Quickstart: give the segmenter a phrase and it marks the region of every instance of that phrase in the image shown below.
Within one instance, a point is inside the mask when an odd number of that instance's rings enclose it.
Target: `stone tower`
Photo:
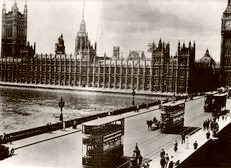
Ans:
[[[221,29],[221,50],[220,61],[222,77],[222,85],[225,86],[231,86],[231,0],[228,0],[228,4],[224,12],[223,12]]]
[[[117,60],[119,59],[120,55],[120,47],[118,46],[113,46],[113,58]]]
[[[91,44],[91,43],[88,38],[88,34],[86,30],[86,25],[84,17],[85,1],[84,2],[83,7],[82,18],[80,24],[80,28],[77,34],[75,42],[75,55],[80,55],[81,59],[87,61],[93,62],[96,55],[96,42],[94,48]]]
[[[166,83],[167,77],[167,65],[169,61],[170,57],[170,44],[168,43],[162,42],[162,40],[160,39],[157,45],[153,42],[152,51],[151,62],[152,72],[153,76],[151,80],[153,84],[151,90],[154,91],[159,91],[164,92],[168,89],[166,89],[167,81]]]
[[[10,12],[6,12],[6,6],[5,2],[3,3],[2,14],[2,37],[1,56],[4,57],[22,57],[25,52],[27,48],[27,17],[28,11],[26,1],[24,7],[24,11],[23,13],[19,12],[17,5],[17,2],[15,1]]]
[[[184,42],[182,46],[181,46],[180,42],[178,42],[177,59],[177,66],[178,68],[176,76],[177,76],[176,80],[177,86],[177,92],[193,93],[194,92],[194,88],[193,84],[194,80],[195,59],[196,45],[195,41],[192,46],[191,41],[190,41],[188,45],[187,47]]]

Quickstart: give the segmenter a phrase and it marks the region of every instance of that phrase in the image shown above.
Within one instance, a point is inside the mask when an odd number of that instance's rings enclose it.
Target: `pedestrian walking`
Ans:
[[[182,139],[181,143],[184,144],[185,142],[185,136],[186,138],[185,133],[182,133],[181,139]]]
[[[173,168],[174,164],[173,160],[173,156],[171,156],[171,159],[169,163],[168,168]]]
[[[196,140],[193,145],[194,146],[194,150],[196,150],[198,146],[198,144]]]
[[[189,140],[187,136],[186,138],[186,145],[185,149],[189,149]]]
[[[63,131],[65,131],[65,122],[63,120]]]
[[[73,129],[77,129],[77,123],[75,119],[73,122],[73,126],[72,127]]]
[[[143,166],[143,168],[149,168],[150,166],[148,162],[146,161]]]
[[[165,166],[167,168],[170,158],[169,159],[168,153],[166,153],[165,160],[166,163]]]
[[[208,129],[211,129],[211,126],[210,128],[212,121],[212,119],[208,119]]]
[[[50,121],[49,126],[49,133],[52,133],[52,126]]]
[[[203,124],[203,130],[207,129],[206,128],[206,121],[204,121]]]
[[[178,144],[176,140],[174,146],[174,151],[177,152],[178,148]]]
[[[209,130],[206,134],[206,138],[209,139],[211,134],[210,135],[210,131]]]
[[[163,158],[165,157],[165,152],[163,148],[160,153],[160,157]]]
[[[4,131],[3,134],[1,138],[1,143],[4,144],[6,143],[5,140],[6,133]]]
[[[161,168],[165,168],[166,163],[165,158],[161,158],[160,162]]]

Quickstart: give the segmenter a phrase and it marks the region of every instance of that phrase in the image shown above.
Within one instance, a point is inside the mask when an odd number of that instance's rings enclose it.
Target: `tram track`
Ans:
[[[160,131],[157,135],[153,136],[153,134],[151,134],[148,136],[143,137],[141,138],[146,140],[140,141],[138,139],[139,143],[139,147],[145,149],[145,148],[150,149],[152,149],[148,147],[151,146],[152,143],[157,142],[161,140],[165,137],[166,137],[166,134],[160,133]],[[163,148],[170,143],[172,144],[175,140],[180,140],[181,137],[178,136],[177,138],[172,138],[166,142],[166,143],[162,145],[158,145],[154,151],[156,151],[158,150],[159,153],[159,149]],[[129,153],[129,150],[132,154],[132,151],[133,147],[132,147],[128,149],[124,152]],[[189,130],[191,128],[187,128],[187,129],[181,132],[179,132],[179,136],[180,135],[184,132]],[[194,121],[194,118],[190,119],[193,121]],[[173,136],[176,134],[172,134]],[[157,131],[159,131],[158,129]]]
[[[147,152],[144,153],[144,157],[152,157],[159,153],[159,149],[164,148],[170,147],[172,143],[173,140],[167,141],[169,142],[164,143],[164,145],[157,145],[159,146],[154,148],[154,149],[149,147],[150,145],[156,141],[157,142],[165,136],[165,134],[159,133],[157,133],[158,129],[157,131],[154,131],[158,134],[154,136],[153,136],[152,132],[148,133],[148,136],[142,137],[139,138],[139,145],[141,148],[145,148],[148,149]],[[153,112],[159,115],[155,112],[159,109],[158,106],[153,106],[152,109],[147,109],[144,111],[137,112],[133,112],[133,114],[130,114],[126,116],[126,113],[124,116],[125,120],[127,118],[130,118],[147,113],[149,113]],[[36,142],[21,146],[15,149],[19,149],[23,148],[40,143],[64,136],[68,135],[66,134],[64,134],[59,136],[48,138],[50,139],[41,140]],[[135,148],[133,147],[132,146],[132,145],[128,145],[132,147],[126,149],[126,152],[133,151],[131,150]],[[82,132],[81,131],[83,130],[81,129],[78,130],[72,133]],[[146,127],[146,120],[144,120],[145,125]],[[129,129],[125,131],[132,131]],[[190,119],[193,120],[195,119]],[[180,139],[179,137],[178,139]]]
[[[153,139],[153,134],[148,135],[150,136],[143,138],[145,137],[140,137],[140,139],[146,139],[143,141],[139,141],[139,140],[138,138],[139,144],[140,147],[144,142],[145,144],[145,140],[146,142],[148,138],[148,141],[150,138],[150,141],[156,140],[158,139]],[[186,121],[189,122],[188,124],[194,123],[190,121],[195,121],[195,119],[201,118],[197,116],[199,115],[194,115],[196,116],[192,116],[194,117],[189,120]],[[163,133],[159,133],[154,137],[156,137],[162,134]],[[160,131],[158,130],[154,131],[151,132],[153,132]],[[127,132],[131,131],[132,130],[127,130]],[[183,130],[186,131],[188,130]]]
[[[179,136],[172,138],[165,143],[161,145],[158,145],[154,150],[148,146],[151,146],[156,141],[160,140],[167,135],[159,133],[154,137],[151,133],[149,136],[142,137],[143,141],[139,141],[139,147],[146,150],[145,155],[144,153],[143,157],[152,158],[156,157],[159,155],[160,149],[169,149],[177,139],[178,142],[181,138],[181,136]],[[195,114],[191,116],[189,120],[185,120],[187,121],[187,125],[194,125],[192,124],[199,121],[197,120],[205,117],[206,119],[208,116],[203,115],[203,113],[199,115],[196,113],[192,113]],[[132,149],[134,149],[135,148],[131,147],[125,150],[126,153],[130,153],[128,152],[130,151],[132,155]],[[188,133],[191,134],[195,133],[195,131],[193,129],[192,131]],[[187,129],[183,131],[186,131],[191,128],[187,128]],[[116,168],[120,168],[122,166],[120,166]],[[184,132],[180,132],[179,134],[183,133]],[[125,163],[127,164],[129,161]],[[194,109],[197,110],[197,109],[198,108]],[[128,129],[127,131],[129,131]],[[200,126],[201,128],[201,125]]]

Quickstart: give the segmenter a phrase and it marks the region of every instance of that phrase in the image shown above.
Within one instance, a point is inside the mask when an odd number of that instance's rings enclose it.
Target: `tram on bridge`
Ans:
[[[205,95],[204,110],[205,112],[209,112],[210,111],[211,112],[213,108],[213,104],[214,100],[212,99],[214,99],[214,95],[218,93],[219,92],[213,91],[211,92],[206,92]]]
[[[83,137],[82,142],[82,164],[84,168],[106,168],[110,167],[112,168],[118,165],[122,158],[124,153],[123,152],[123,147],[124,125],[124,120],[125,119],[120,116],[108,116],[84,123],[83,122],[82,129],[82,133]]]
[[[227,93],[223,93],[211,92],[212,93],[208,93],[204,96],[206,96],[205,100],[204,109],[205,112],[211,112],[216,115],[220,115],[219,114],[226,110],[227,95],[228,97]]]
[[[185,106],[185,102],[183,101],[175,101],[166,103],[160,105],[161,113],[161,126],[160,131],[166,133],[178,130],[178,129],[182,129],[184,126],[184,120]]]

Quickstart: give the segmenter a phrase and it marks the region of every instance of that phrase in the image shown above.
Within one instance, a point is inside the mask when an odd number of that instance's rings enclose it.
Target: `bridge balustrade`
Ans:
[[[41,134],[51,132],[49,131],[54,131],[62,129],[63,124],[60,122],[52,124],[41,126],[33,128],[15,132],[11,133],[5,134],[3,139],[3,135],[0,136],[0,144],[3,144],[9,142],[15,141],[26,138],[34,136]],[[109,115],[114,115],[121,114],[133,111],[138,109],[146,108],[160,104],[160,101],[158,100],[147,104],[144,103],[140,105],[136,106],[131,106],[115,110],[108,114],[108,112],[101,113],[88,116],[71,120],[65,121],[65,124],[66,128],[71,127],[72,127],[74,123],[77,125],[81,124],[85,122],[99,118],[108,116]]]

